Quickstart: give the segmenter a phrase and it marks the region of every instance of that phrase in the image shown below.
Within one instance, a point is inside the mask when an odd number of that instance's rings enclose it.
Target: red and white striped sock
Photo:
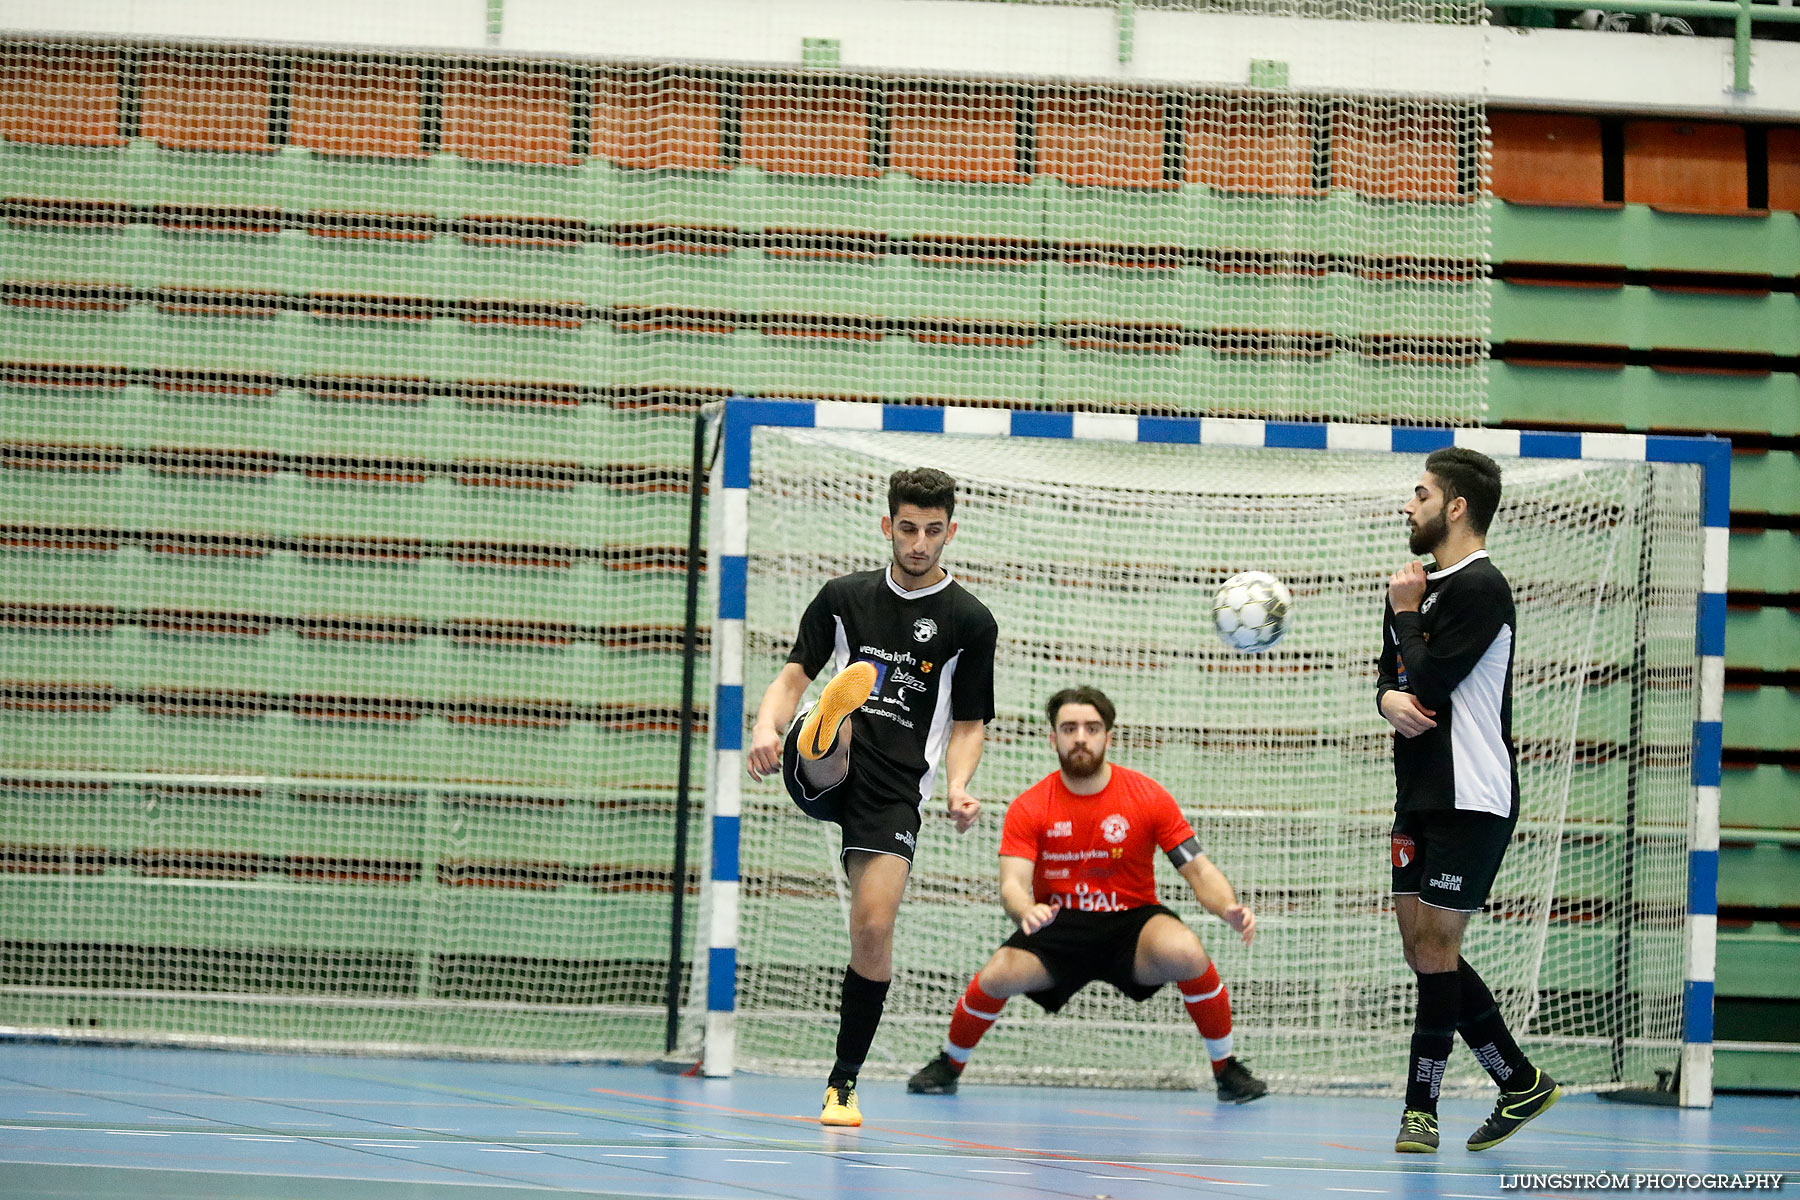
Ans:
[[[994,998],[981,989],[978,975],[970,984],[954,1008],[944,1052],[960,1071],[980,1039],[999,1017],[1006,1002],[1004,998]]]
[[[1220,979],[1215,966],[1209,962],[1207,969],[1201,976],[1178,984],[1184,1006],[1201,1034],[1215,1073],[1222,1069],[1224,1063],[1232,1054],[1232,1022],[1229,993]]]

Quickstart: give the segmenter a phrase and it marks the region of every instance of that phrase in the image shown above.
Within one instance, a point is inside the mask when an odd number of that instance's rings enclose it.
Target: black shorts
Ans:
[[[1450,810],[1398,812],[1391,832],[1392,892],[1398,895],[1418,895],[1421,901],[1441,909],[1474,913],[1484,906],[1508,848],[1517,819],[1485,813]]]
[[[815,792],[799,776],[798,736],[805,714],[794,719],[786,735],[782,758],[782,780],[793,802],[809,817],[838,824],[842,831],[841,856],[855,850],[894,855],[912,863],[922,819],[919,800],[886,796],[860,782],[854,749],[844,781]]]
[[[1146,985],[1136,982],[1133,976],[1137,946],[1142,929],[1150,919],[1162,913],[1180,919],[1164,905],[1154,904],[1112,912],[1086,912],[1063,908],[1052,922],[1031,935],[1018,930],[1003,945],[1033,953],[1042,963],[1054,981],[1049,988],[1026,995],[1046,1011],[1054,1014],[1087,983],[1102,979],[1138,1003],[1159,992],[1161,985]]]

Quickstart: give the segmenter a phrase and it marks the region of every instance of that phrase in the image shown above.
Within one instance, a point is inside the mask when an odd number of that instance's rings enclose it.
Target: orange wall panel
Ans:
[[[867,89],[807,84],[749,84],[743,88],[741,156],[744,163],[777,172],[872,178],[879,174],[871,157],[871,97]]]
[[[720,86],[716,81],[673,75],[618,74],[606,77],[596,82],[593,121],[593,153],[626,167],[649,169],[725,170]]]
[[[1493,160],[1492,191],[1503,199],[1527,203],[1600,204],[1604,201],[1600,121],[1591,117],[1560,114],[1495,112],[1490,115]]]
[[[545,165],[573,165],[573,91],[568,74],[559,70],[511,69],[457,69],[444,72],[441,141],[445,151],[473,160]]]
[[[1768,168],[1768,203],[1770,208],[1800,214],[1800,128],[1770,128],[1767,132]]]
[[[889,101],[890,166],[920,179],[998,183],[1023,183],[1029,178],[1019,171],[1018,136],[1018,100],[1011,95],[913,86],[896,88]]]
[[[1625,124],[1624,202],[1710,212],[1744,211],[1748,202],[1745,135],[1741,125],[1694,122],[1636,121]]]
[[[1222,191],[1290,195],[1313,193],[1311,115],[1305,103],[1285,97],[1249,97],[1225,100],[1196,100],[1186,108],[1184,179]]]
[[[397,158],[424,157],[422,92],[417,68],[388,63],[336,62],[321,59],[297,62],[293,70],[290,140],[293,144],[322,154]]]
[[[1046,92],[1038,102],[1038,172],[1075,184],[1141,188],[1173,186],[1163,178],[1164,132],[1162,96],[1086,89],[1073,92]]]
[[[275,150],[271,135],[271,71],[267,57],[257,54],[163,51],[149,55],[142,66],[140,132],[170,149],[248,152]]]
[[[0,58],[0,135],[17,142],[117,147],[126,141],[120,134],[120,64],[117,50],[46,46],[7,47]]]
[[[1357,103],[1336,108],[1331,119],[1331,180],[1333,188],[1347,188],[1372,197],[1426,202],[1468,199],[1459,182],[1460,115],[1441,109],[1402,103]]]

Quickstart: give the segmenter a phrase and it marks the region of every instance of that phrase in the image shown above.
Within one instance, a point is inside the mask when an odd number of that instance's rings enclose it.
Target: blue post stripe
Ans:
[[[724,421],[724,487],[749,487],[751,439],[755,426],[814,427],[816,410],[814,403],[803,401],[759,400],[735,397],[727,403]]]
[[[1731,452],[1729,440],[1713,439],[1704,444],[1706,452],[1703,467],[1705,474],[1702,520],[1704,525],[1711,528],[1729,528],[1730,514]]]
[[[724,751],[742,750],[743,738],[743,686],[739,684],[721,684],[716,687],[714,712],[715,722],[715,748]]]
[[[1698,654],[1705,656],[1722,656],[1725,652],[1727,603],[1725,594],[1717,592],[1702,592],[1699,597],[1697,612],[1696,645]]]
[[[727,620],[740,620],[745,618],[747,590],[747,557],[742,555],[721,555],[716,560],[716,568],[719,573],[719,594],[718,617]]]
[[[1710,1044],[1714,1039],[1713,1005],[1714,1001],[1714,983],[1707,981],[1691,981],[1684,982],[1683,995],[1684,1018],[1683,1023],[1683,1042],[1698,1044]]]
[[[1398,453],[1427,453],[1454,445],[1454,431],[1448,429],[1398,426],[1392,429],[1392,450]]]
[[[1717,891],[1719,860],[1718,850],[1696,850],[1689,851],[1688,878],[1688,911],[1691,916],[1717,916]]]
[[[1013,436],[1068,439],[1073,437],[1073,416],[1069,413],[1049,412],[1022,409],[1011,412],[1011,432]]]
[[[749,488],[751,479],[751,457],[752,437],[755,426],[746,407],[740,407],[739,401],[727,404],[721,436],[722,483],[725,488]],[[743,405],[751,404],[744,400]]]
[[[1709,722],[1695,721],[1694,726],[1692,775],[1691,782],[1696,786],[1722,786],[1722,722]]]
[[[1273,448],[1326,449],[1328,445],[1328,428],[1324,423],[1308,422],[1267,421],[1265,425],[1265,446]]]
[[[739,878],[739,858],[740,818],[731,816],[714,816],[712,826],[713,860],[711,878],[717,882],[737,882]]]
[[[1581,440],[1579,435],[1530,431],[1522,431],[1520,437],[1520,456],[1559,459],[1577,459],[1581,457]]]
[[[944,413],[941,408],[925,406],[888,404],[883,406],[882,428],[887,431],[939,433],[944,432]]]
[[[723,1013],[735,1011],[736,951],[735,947],[712,947],[708,955],[708,978],[707,1001],[709,1011]]]
[[[1185,444],[1198,445],[1200,436],[1200,424],[1197,418],[1179,418],[1140,416],[1138,423],[1138,438],[1140,442]]]

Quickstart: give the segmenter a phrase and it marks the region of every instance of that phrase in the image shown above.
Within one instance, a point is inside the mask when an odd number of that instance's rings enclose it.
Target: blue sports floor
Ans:
[[[1450,1198],[1577,1194],[1538,1187],[1502,1190],[1507,1174],[1527,1172],[1784,1172],[1790,1191],[1800,1187],[1800,1099],[1723,1095],[1711,1111],[1641,1108],[1570,1097],[1504,1145],[1478,1155],[1464,1151],[1461,1140],[1487,1113],[1486,1101],[1450,1100],[1442,1109],[1446,1149],[1434,1157],[1394,1155],[1395,1102],[1274,1095],[1246,1107],[1218,1106],[1210,1094],[967,1086],[958,1097],[909,1097],[900,1082],[866,1081],[863,1129],[833,1132],[815,1124],[821,1086],[816,1081],[743,1075],[715,1081],[664,1074],[649,1068],[366,1059],[0,1042],[0,1197],[17,1200],[112,1197],[259,1200],[491,1200],[541,1194],[734,1200],[774,1197],[1162,1200],[1170,1196]]]

